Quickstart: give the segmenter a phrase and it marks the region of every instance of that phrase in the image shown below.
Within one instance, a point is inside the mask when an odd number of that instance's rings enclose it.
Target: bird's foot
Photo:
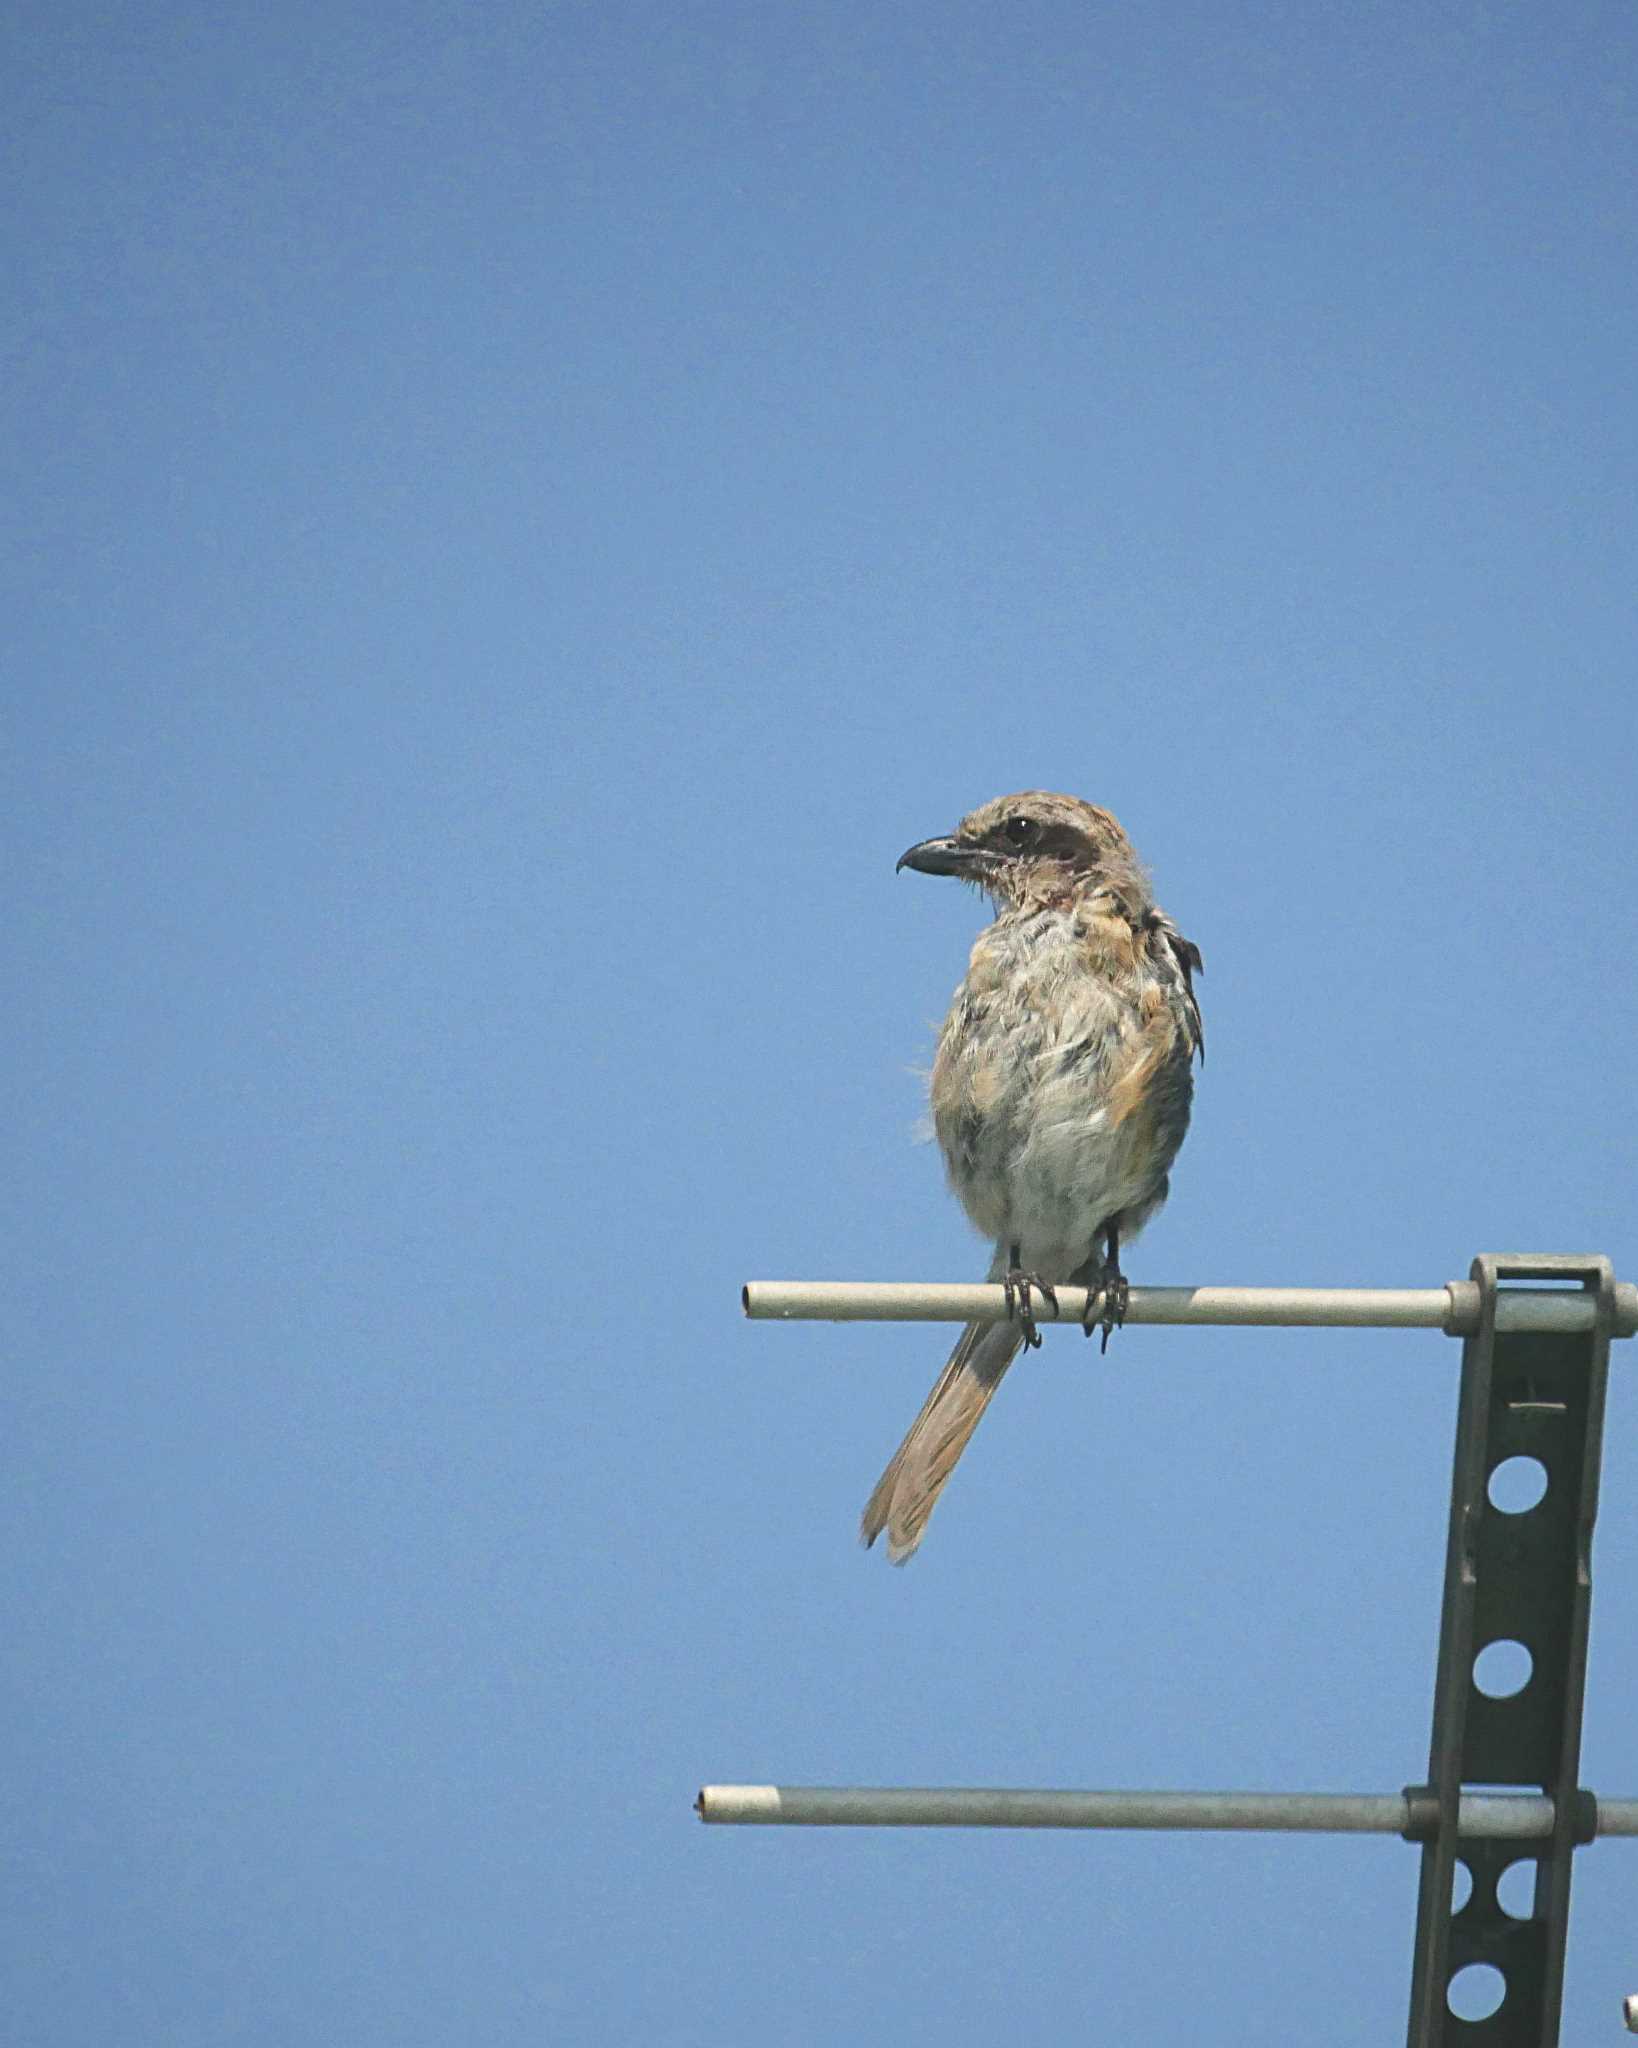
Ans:
[[[1059,1312],[1056,1291],[1037,1275],[1021,1268],[1017,1263],[1015,1254],[1013,1263],[1004,1274],[1002,1282],[1009,1319],[1015,1319],[1022,1329],[1024,1345],[1028,1348],[1040,1348],[1041,1340],[1030,1302],[1031,1288],[1039,1293],[1056,1318]]]
[[[1083,1332],[1089,1339],[1095,1330],[1101,1330],[1100,1352],[1106,1353],[1109,1339],[1114,1330],[1123,1325],[1129,1303],[1129,1285],[1118,1264],[1111,1260],[1096,1275],[1096,1285],[1088,1290]]]

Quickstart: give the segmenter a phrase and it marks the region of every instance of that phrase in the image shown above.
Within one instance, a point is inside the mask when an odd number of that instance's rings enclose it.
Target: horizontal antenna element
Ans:
[[[706,1823],[756,1825],[1070,1828],[1123,1830],[1415,1834],[1420,1824],[1412,1795],[1221,1792],[1028,1790],[957,1788],[847,1788],[758,1785],[715,1785],[701,1789],[694,1808]],[[1465,1794],[1460,1801],[1459,1831],[1464,1837],[1533,1840],[1551,1836],[1556,1819],[1552,1799],[1526,1794]],[[1638,1800],[1599,1800],[1595,1832],[1600,1836],[1638,1835]]]
[[[1418,1289],[1256,1287],[1130,1287],[1125,1325],[1423,1328],[1461,1337],[1479,1330],[1480,1289],[1471,1281]],[[742,1287],[743,1312],[752,1320],[963,1322],[1009,1320],[1007,1290],[999,1284],[753,1281]],[[1592,1330],[1597,1304],[1591,1294],[1559,1288],[1510,1288],[1497,1291],[1495,1328],[1504,1333],[1578,1334]],[[1098,1290],[1057,1286],[1058,1315],[1031,1290],[1036,1322],[1080,1324],[1102,1299]],[[1638,1335],[1638,1285],[1616,1285],[1612,1336]]]

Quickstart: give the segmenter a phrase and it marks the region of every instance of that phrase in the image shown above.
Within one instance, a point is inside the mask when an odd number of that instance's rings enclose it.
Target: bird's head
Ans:
[[[1110,887],[1135,911],[1148,905],[1148,886],[1131,843],[1112,813],[1071,796],[1037,790],[994,799],[969,814],[949,836],[926,840],[906,850],[896,865],[925,873],[956,876],[986,891],[1002,908],[1033,908],[1068,904],[1091,887]]]

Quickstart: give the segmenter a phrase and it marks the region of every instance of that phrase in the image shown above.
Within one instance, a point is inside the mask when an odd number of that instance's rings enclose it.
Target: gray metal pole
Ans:
[[[1052,1828],[1309,1832],[1404,1834],[1412,1815],[1405,1795],[1027,1790],[942,1788],[847,1788],[757,1785],[704,1786],[694,1805],[706,1823],[746,1825]],[[1552,1834],[1555,1808],[1549,1798],[1523,1794],[1463,1795],[1458,1828],[1466,1836],[1536,1840]],[[1598,1835],[1638,1835],[1638,1799],[1598,1802]]]
[[[1478,1329],[1479,1291],[1472,1282],[1453,1282],[1438,1288],[1404,1289],[1204,1287],[1131,1287],[1125,1320],[1127,1324],[1241,1326],[1423,1328],[1460,1336]],[[1007,1320],[1006,1291],[998,1284],[754,1281],[742,1288],[744,1314],[756,1320],[963,1322]],[[1596,1304],[1589,1295],[1560,1288],[1509,1288],[1497,1301],[1497,1328],[1505,1332],[1580,1333],[1592,1330]],[[1613,1335],[1638,1335],[1638,1285],[1617,1285]],[[1085,1288],[1057,1287],[1058,1321],[1078,1324],[1086,1315],[1089,1297]],[[1032,1306],[1040,1323],[1055,1320],[1039,1293],[1032,1293]]]

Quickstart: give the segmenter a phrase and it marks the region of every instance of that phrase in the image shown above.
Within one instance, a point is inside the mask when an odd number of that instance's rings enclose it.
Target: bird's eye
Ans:
[[[1015,815],[1007,819],[1003,828],[1008,839],[1016,846],[1026,845],[1034,836],[1035,828],[1033,820],[1021,815]]]

